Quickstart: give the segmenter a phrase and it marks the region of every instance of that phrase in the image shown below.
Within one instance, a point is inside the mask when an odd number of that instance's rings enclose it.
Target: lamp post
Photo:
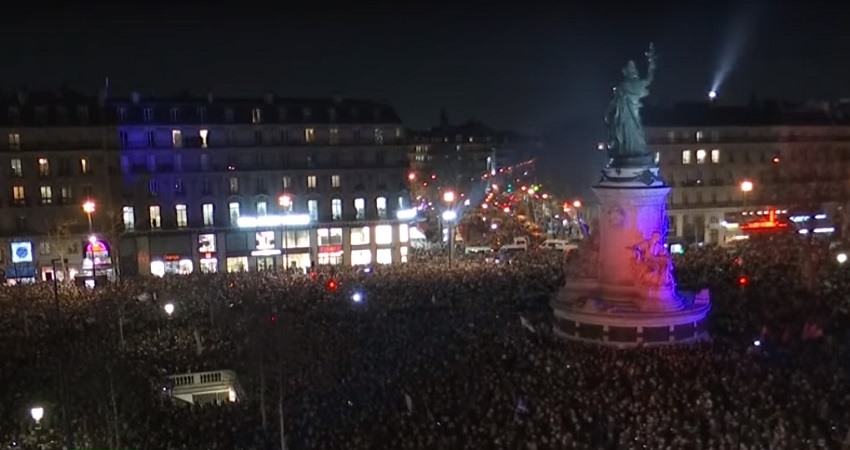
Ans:
[[[740,183],[740,189],[743,194],[743,200],[744,208],[746,209],[748,202],[748,194],[753,190],[754,186],[752,181],[748,180],[745,180]]]
[[[175,305],[172,303],[166,303],[163,308],[163,309],[170,319],[175,310]]]
[[[51,264],[53,272],[53,281],[54,305],[57,325],[60,333],[59,339],[63,344],[65,341],[65,325],[62,319],[58,296],[58,286],[56,274],[56,262],[61,261],[67,265],[67,259],[56,258],[51,260]],[[64,438],[67,448],[71,448],[71,441],[68,422],[66,387],[66,379],[63,375],[59,377],[62,420]],[[37,406],[29,411],[37,424],[43,415],[44,411],[43,407]],[[58,359],[60,375],[65,373],[64,367],[65,367],[64,357],[65,353],[60,351]]]
[[[93,232],[92,215],[96,211],[96,206],[95,202],[91,200],[87,200],[87,201],[83,203],[82,208],[87,215],[89,231],[89,240],[91,251],[85,253],[91,262],[92,266],[92,277],[96,277],[96,269],[94,260],[93,251],[93,246],[95,239]]]
[[[288,233],[286,229],[286,221],[283,221],[282,228],[284,236],[284,248],[285,270],[288,271],[289,269],[288,246]],[[290,196],[286,194],[284,194],[279,197],[278,201],[279,205],[283,208],[284,213],[290,212],[292,204],[292,200]]]
[[[449,251],[449,264],[451,267],[454,257],[454,231],[455,221],[457,218],[457,213],[453,209],[455,198],[455,192],[450,190],[443,193],[443,200],[447,205],[449,209],[445,211],[442,216],[444,222],[446,222],[448,227]]]

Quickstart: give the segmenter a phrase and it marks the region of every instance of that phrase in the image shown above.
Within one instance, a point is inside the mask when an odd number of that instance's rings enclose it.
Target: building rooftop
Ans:
[[[812,102],[796,103],[768,101],[746,105],[725,105],[721,103],[700,102],[696,103],[679,103],[672,106],[647,105],[642,111],[642,117],[646,127],[655,127],[752,126],[815,126],[850,125],[850,102],[843,100],[834,102]]]
[[[292,98],[269,95],[254,98],[242,97],[219,97],[212,94],[196,96],[186,93],[175,96],[159,96],[134,93],[124,96],[106,95],[104,90],[98,95],[88,95],[68,90],[31,92],[20,91],[0,93],[0,125],[13,126],[89,125],[98,124],[161,124],[165,123],[188,124],[194,123],[203,124],[281,123],[286,124],[401,124],[401,118],[393,107],[384,103],[368,100],[337,97],[317,98]],[[255,110],[261,111],[259,118],[255,117]]]

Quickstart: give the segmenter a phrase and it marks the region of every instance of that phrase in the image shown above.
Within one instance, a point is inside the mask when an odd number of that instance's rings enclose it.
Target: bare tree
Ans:
[[[73,247],[70,245],[74,237],[77,233],[75,231],[78,226],[77,221],[64,217],[47,224],[46,228],[47,232],[47,241],[50,246],[50,252],[61,264],[61,271],[67,280],[68,271],[67,262],[69,253]],[[57,275],[53,274],[54,278]]]

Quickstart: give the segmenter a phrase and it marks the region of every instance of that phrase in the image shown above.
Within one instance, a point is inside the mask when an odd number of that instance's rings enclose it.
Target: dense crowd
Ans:
[[[311,275],[272,272],[178,276],[159,279],[125,280],[92,290],[61,285],[56,298],[50,283],[0,289],[0,384],[0,434],[11,448],[60,448],[68,441],[81,448],[205,449],[279,449],[281,425],[289,448],[401,449],[414,448],[659,448],[839,448],[850,432],[849,344],[846,324],[850,315],[850,277],[826,246],[805,240],[777,238],[769,242],[751,241],[732,248],[707,247],[689,250],[677,260],[676,276],[682,289],[712,289],[712,340],[690,346],[620,350],[565,342],[551,335],[549,299],[563,284],[566,260],[559,254],[532,251],[505,264],[479,259],[416,256],[410,264],[365,268],[321,267]],[[240,379],[242,398],[238,402],[191,407],[169,397],[165,375],[217,369],[232,369]],[[35,404],[45,405],[45,418],[36,427],[27,412]],[[170,316],[162,310],[167,302],[176,307]]]

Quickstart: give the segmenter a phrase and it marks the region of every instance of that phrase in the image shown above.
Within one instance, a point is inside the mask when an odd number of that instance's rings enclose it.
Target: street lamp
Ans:
[[[292,200],[291,196],[287,194],[282,194],[278,199],[278,203],[283,209],[285,213],[291,212],[292,206]],[[282,229],[284,237],[284,246],[285,270],[289,271],[288,246],[288,234],[286,230],[286,221],[284,221],[282,225]]]
[[[96,206],[95,202],[91,200],[87,200],[87,201],[83,203],[82,207],[83,211],[87,214],[88,219],[89,231],[89,235],[93,234],[92,215],[96,211]]]
[[[33,420],[38,424],[40,422],[44,415],[44,408],[41,406],[35,406],[30,409],[30,415]]]
[[[743,194],[743,199],[744,207],[747,208],[748,193],[752,191],[754,187],[753,182],[749,180],[745,180],[740,183],[740,189]]]
[[[455,193],[452,191],[448,191],[444,192],[443,197],[444,202],[449,203],[453,203],[455,200]]]
[[[168,303],[164,305],[164,310],[166,314],[170,317],[171,317],[175,310],[175,307],[173,303]]]
[[[580,200],[576,200],[573,202],[573,206],[576,208],[580,208],[582,206],[582,202]]]

